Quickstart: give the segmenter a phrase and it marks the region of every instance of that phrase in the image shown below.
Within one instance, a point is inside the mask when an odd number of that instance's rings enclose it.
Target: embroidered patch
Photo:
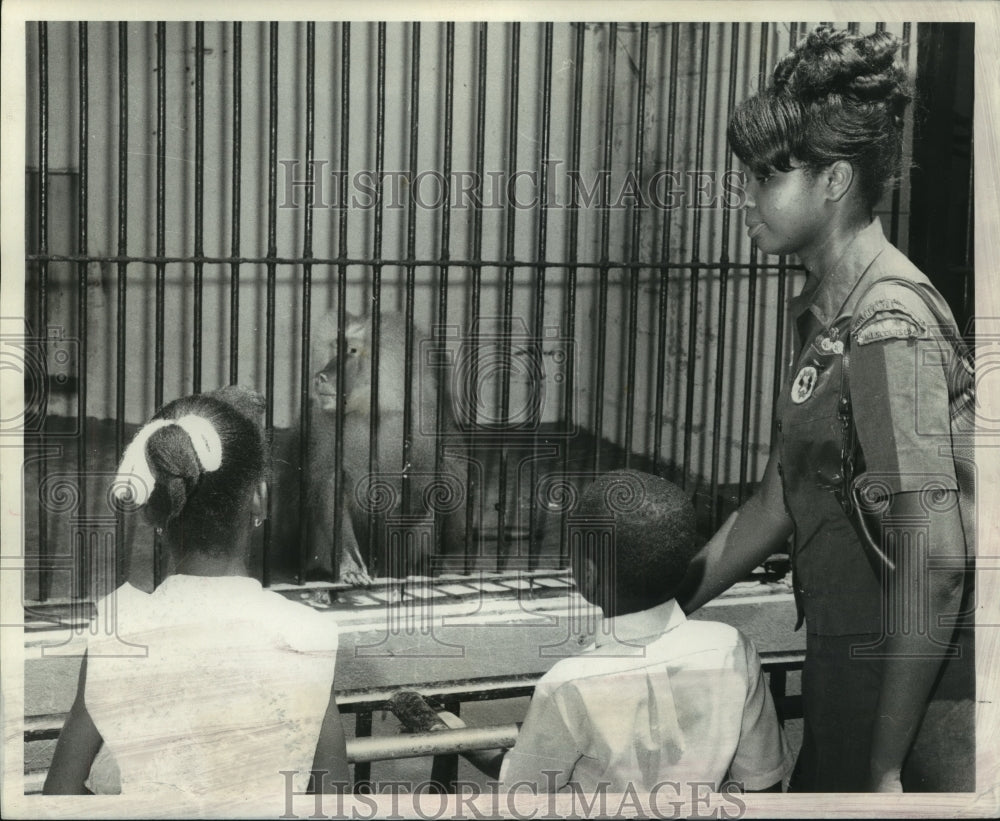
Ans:
[[[856,344],[863,345],[887,339],[905,339],[918,337],[923,335],[925,329],[921,324],[907,314],[897,312],[877,314],[855,331]]]
[[[818,375],[816,368],[812,366],[805,366],[797,374],[792,384],[790,397],[793,403],[797,404],[801,404],[807,400],[813,393],[816,383]]]

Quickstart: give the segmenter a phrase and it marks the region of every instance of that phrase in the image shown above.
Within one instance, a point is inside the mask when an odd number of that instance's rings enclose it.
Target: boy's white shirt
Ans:
[[[595,643],[574,657],[558,662],[538,683],[515,747],[506,755],[499,777],[505,789],[519,789],[517,784],[530,784],[540,792],[552,792],[571,786],[585,792],[649,792],[661,783],[710,783],[718,790],[726,780],[739,781],[746,790],[764,789],[782,780],[794,765],[753,645],[737,629],[725,624],[687,619],[674,599],[647,610],[601,621]]]

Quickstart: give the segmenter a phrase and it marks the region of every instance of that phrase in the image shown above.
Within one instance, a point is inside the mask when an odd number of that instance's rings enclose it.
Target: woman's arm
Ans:
[[[696,610],[738,581],[744,579],[749,572],[773,553],[782,549],[792,532],[793,526],[784,504],[781,479],[778,473],[777,449],[772,449],[762,480],[755,494],[735,513],[727,520],[693,560],[676,598],[686,614]]]
[[[937,628],[940,616],[956,616],[960,607],[964,577],[965,544],[955,491],[948,491],[954,503],[949,510],[931,515],[927,554],[937,559],[944,558],[953,569],[929,569],[925,559],[914,553],[914,543],[908,544],[908,555],[896,555],[895,570],[889,571],[885,580],[889,608],[900,615],[899,629],[885,634],[885,660],[870,754],[870,788],[876,791],[901,791],[900,772],[925,711],[933,685],[944,657],[952,628]],[[911,516],[927,522],[927,511],[920,505],[919,491],[894,494],[890,515],[901,518]]]
[[[85,654],[81,663],[76,697],[59,736],[52,760],[43,787],[43,794],[56,795],[89,794],[84,784],[89,775],[91,766],[103,742],[99,733],[90,717],[85,704],[85,694],[87,659]]]
[[[342,722],[333,692],[331,691],[326,713],[323,720],[313,762],[313,771],[322,774],[318,781],[314,778],[311,783],[313,791],[320,793],[347,792],[351,781],[346,749],[346,744]]]

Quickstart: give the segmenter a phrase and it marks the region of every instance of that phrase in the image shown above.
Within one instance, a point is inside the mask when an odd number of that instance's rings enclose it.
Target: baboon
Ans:
[[[372,318],[348,316],[345,331],[342,392],[337,384],[337,313],[328,313],[316,322],[313,330],[310,441],[307,478],[309,561],[308,577],[333,579],[335,566],[340,580],[363,585],[376,576],[429,575],[436,543],[435,510],[445,553],[463,551],[465,470],[459,460],[443,459],[441,473],[435,473],[438,413],[445,431],[454,431],[447,391],[439,409],[438,380],[444,375],[419,363],[430,334],[415,325],[413,332],[411,394],[412,419],[407,464],[403,465],[405,374],[405,317],[399,313],[381,314],[378,371],[378,434],[374,444],[371,437]],[[338,413],[343,415],[342,473],[339,490],[335,490],[335,437]],[[343,498],[343,516],[339,534],[334,533],[335,492]],[[403,482],[407,485],[408,505],[403,509]],[[374,465],[369,463],[375,443]]]

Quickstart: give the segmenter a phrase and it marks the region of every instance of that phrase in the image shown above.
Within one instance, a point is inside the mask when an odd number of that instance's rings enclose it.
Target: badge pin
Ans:
[[[816,368],[812,366],[805,366],[799,371],[794,380],[791,389],[791,401],[796,404],[801,404],[807,400],[813,393],[816,383],[818,374]]]
[[[837,340],[833,342],[831,347],[834,354],[838,355],[842,355],[844,352],[844,344],[842,340]]]
[[[827,352],[831,351],[833,344],[829,337],[823,337],[820,342],[820,347],[822,351]]]

